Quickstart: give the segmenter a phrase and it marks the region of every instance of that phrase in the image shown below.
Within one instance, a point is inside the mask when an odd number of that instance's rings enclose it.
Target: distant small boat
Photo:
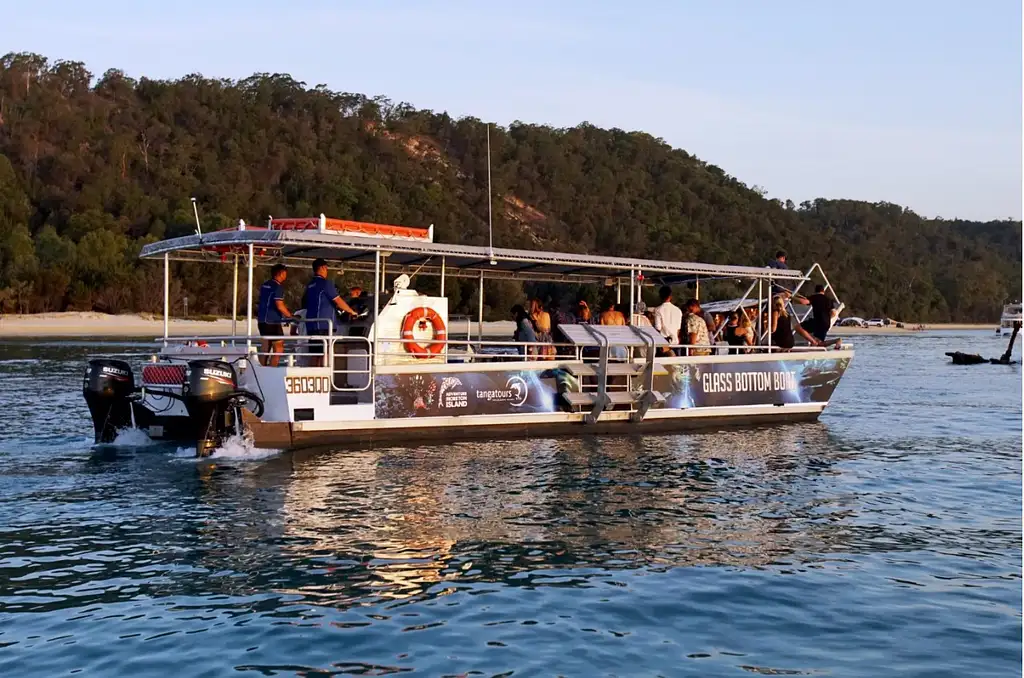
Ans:
[[[1002,330],[1008,330],[1012,329],[1015,323],[1021,323],[1024,319],[1024,314],[1022,314],[1022,304],[1019,302],[1012,302],[1004,305],[1000,321],[1000,325],[997,329],[997,334],[1001,334]]]

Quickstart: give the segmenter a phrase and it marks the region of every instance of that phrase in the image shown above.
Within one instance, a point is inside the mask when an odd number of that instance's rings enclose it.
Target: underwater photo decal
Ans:
[[[556,397],[559,387],[557,370],[523,371],[464,372],[445,374],[410,374],[378,375],[375,381],[375,417],[380,418],[402,418],[407,417],[556,412]]]
[[[665,372],[655,375],[654,389],[669,395],[663,407],[677,409],[739,405],[790,404],[828,401],[849,363],[849,358],[813,358],[800,361],[789,360],[783,361],[678,364],[664,364]]]

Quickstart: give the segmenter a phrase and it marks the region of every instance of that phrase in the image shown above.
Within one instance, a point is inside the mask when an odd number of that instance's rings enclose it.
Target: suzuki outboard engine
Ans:
[[[232,365],[226,362],[210,360],[189,361],[183,391],[183,400],[196,436],[197,456],[208,456],[228,437],[236,432],[236,417],[240,416],[235,398],[238,393],[236,373]]]
[[[125,361],[108,359],[94,359],[89,361],[84,377],[83,386],[83,393],[93,420],[96,443],[107,443],[114,442],[119,430],[132,426],[132,403],[130,399],[135,390],[134,376],[129,364]]]

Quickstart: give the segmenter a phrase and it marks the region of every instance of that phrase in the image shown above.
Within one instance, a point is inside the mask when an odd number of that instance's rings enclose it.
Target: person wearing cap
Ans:
[[[313,336],[324,336],[329,334],[333,321],[335,310],[354,316],[358,314],[341,298],[335,286],[328,278],[328,271],[327,262],[321,258],[317,258],[312,265],[313,277],[307,285],[305,290],[304,303],[306,314],[305,322],[308,335]],[[319,342],[310,342],[310,352],[319,351],[322,346]]]
[[[293,317],[284,302],[283,284],[287,277],[287,267],[279,262],[271,268],[271,277],[260,286],[257,316],[257,325],[260,336],[263,337],[261,365],[277,367],[284,349],[284,340],[277,337],[284,337],[284,321]]]

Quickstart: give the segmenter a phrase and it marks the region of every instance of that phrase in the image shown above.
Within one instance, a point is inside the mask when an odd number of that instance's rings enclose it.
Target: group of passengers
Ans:
[[[335,310],[355,319],[361,312],[356,310],[362,303],[361,288],[353,287],[349,301],[342,299],[335,286],[328,278],[328,269],[326,260],[318,258],[312,264],[313,276],[304,291],[302,302],[303,310],[292,314],[284,303],[284,284],[287,280],[288,270],[284,264],[277,264],[272,267],[270,277],[260,288],[257,322],[259,333],[263,340],[261,364],[277,367],[284,348],[284,324],[293,324],[292,334],[299,333],[295,324],[301,319],[305,329],[304,333],[311,336],[327,336],[330,332]],[[309,347],[310,352],[319,352],[323,347],[317,342],[312,342]]]
[[[831,328],[835,306],[823,285],[817,285],[813,295],[804,297],[783,289],[772,297],[769,311],[761,313],[760,326],[766,329],[764,341],[759,341],[758,332],[759,321],[756,306],[740,307],[725,314],[704,312],[697,298],[688,299],[682,307],[675,305],[672,289],[663,285],[659,291],[660,305],[648,310],[643,301],[637,303],[634,324],[654,327],[668,343],[659,348],[659,354],[665,356],[702,356],[726,350],[731,354],[754,352],[756,346],[770,344],[775,350],[788,351],[795,347],[795,334],[800,335],[810,346],[823,347],[839,345],[841,340],[827,340],[827,334]],[[624,307],[612,299],[601,306],[602,310],[595,316],[585,300],[578,300],[575,313],[568,313],[559,307],[548,308],[536,297],[528,302],[528,309],[521,305],[514,306],[511,311],[515,326],[513,341],[529,345],[519,347],[520,354],[544,358],[554,357],[559,353],[553,344],[559,324],[630,325]],[[792,322],[791,302],[809,305],[812,311],[802,323]],[[625,346],[612,346],[610,357],[623,360],[628,353]]]

